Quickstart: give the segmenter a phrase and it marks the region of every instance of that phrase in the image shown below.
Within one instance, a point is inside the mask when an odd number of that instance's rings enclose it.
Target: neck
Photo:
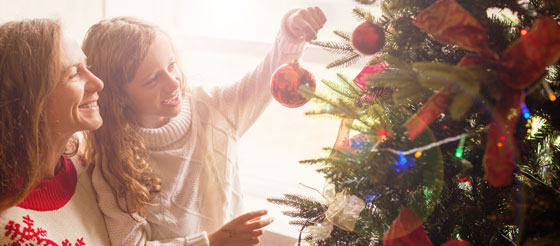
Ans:
[[[71,136],[71,135],[66,135],[54,136],[50,138],[52,139],[49,143],[49,150],[46,154],[44,171],[42,172],[43,174],[39,179],[44,180],[54,177],[61,167],[60,158],[64,152],[66,147],[67,143]]]

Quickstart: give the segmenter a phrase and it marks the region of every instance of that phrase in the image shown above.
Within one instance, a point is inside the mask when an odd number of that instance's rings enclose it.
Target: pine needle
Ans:
[[[347,56],[337,60],[331,63],[326,66],[327,69],[338,67],[343,67],[348,66],[356,62],[360,56],[360,54],[354,52],[353,54]]]
[[[343,31],[337,30],[333,31],[334,34],[344,40],[348,42],[351,42],[351,34],[352,33]]]
[[[342,54],[354,53],[354,50],[351,44],[342,42],[328,41],[311,41],[310,44],[321,47],[333,53]]]

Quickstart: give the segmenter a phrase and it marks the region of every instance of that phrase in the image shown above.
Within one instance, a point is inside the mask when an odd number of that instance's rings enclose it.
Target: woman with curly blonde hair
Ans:
[[[88,147],[86,159],[95,165],[93,183],[99,198],[99,205],[105,217],[111,240],[114,245],[256,245],[262,232],[261,228],[271,223],[272,219],[260,219],[266,214],[266,210],[255,211],[240,215],[243,210],[236,156],[237,141],[258,117],[270,100],[269,83],[272,73],[279,65],[292,61],[300,55],[305,41],[313,39],[326,20],[321,10],[316,7],[291,11],[284,16],[281,30],[273,47],[262,63],[236,83],[208,91],[198,88],[188,90],[184,77],[176,62],[177,57],[170,39],[160,28],[135,18],[121,17],[101,21],[90,28],[82,45],[92,71],[106,83],[104,91],[100,93],[101,114],[105,121],[104,126],[88,135]]]
[[[102,124],[97,105],[97,92],[103,88],[103,83],[87,69],[86,59],[78,44],[64,35],[58,21],[47,19],[34,19],[8,22],[0,25],[0,109],[0,212],[0,245],[107,245],[109,241],[103,217],[96,203],[96,198],[86,166],[76,158],[70,158],[77,149],[77,138],[73,139],[73,134],[79,131],[96,129]]]

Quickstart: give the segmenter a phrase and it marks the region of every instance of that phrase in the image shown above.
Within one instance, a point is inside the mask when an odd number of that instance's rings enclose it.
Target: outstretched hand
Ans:
[[[293,36],[297,38],[302,38],[308,42],[317,38],[317,34],[319,30],[323,27],[326,22],[326,17],[323,12],[319,7],[309,7],[304,9],[300,9],[293,11],[286,17],[285,22],[285,27],[288,32]]]
[[[273,218],[268,218],[261,221],[261,217],[267,214],[267,210],[259,210],[246,213],[230,221],[217,231],[208,235],[209,242],[210,246],[219,246],[223,245],[234,246],[242,246],[255,245],[260,242],[259,236],[263,234],[262,228],[269,225],[273,220]]]

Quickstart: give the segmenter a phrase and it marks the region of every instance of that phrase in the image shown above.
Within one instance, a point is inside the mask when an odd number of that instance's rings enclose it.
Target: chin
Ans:
[[[85,128],[82,130],[95,130],[101,127],[103,123],[103,121],[100,116],[100,118],[98,119],[93,119],[85,123],[83,128]]]
[[[167,112],[165,116],[168,117],[174,117],[178,116],[181,113],[182,105],[180,104],[172,108]]]
[[[172,117],[170,118],[177,117],[180,113],[181,112],[180,108],[178,110],[171,112],[168,114],[167,113],[167,117]]]

